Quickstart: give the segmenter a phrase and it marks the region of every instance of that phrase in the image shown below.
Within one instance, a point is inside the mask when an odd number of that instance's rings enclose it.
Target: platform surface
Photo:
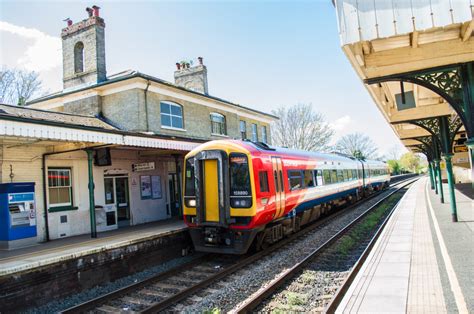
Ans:
[[[422,178],[409,189],[401,201],[339,306],[336,313],[435,313],[472,312],[474,308],[472,301],[474,287],[472,274],[474,270],[473,231],[474,220],[472,195],[460,186],[456,192],[459,222],[452,223],[448,197],[445,204],[441,204],[438,197],[427,184],[427,178]],[[444,190],[448,196],[447,185],[445,183]]]
[[[182,220],[169,220],[122,228],[116,230],[98,233],[98,238],[93,239],[88,235],[77,236],[59,239],[29,247],[15,250],[7,251],[0,250],[0,276],[6,275],[70,259],[76,258],[101,251],[108,250],[172,234],[183,231],[187,228]]]

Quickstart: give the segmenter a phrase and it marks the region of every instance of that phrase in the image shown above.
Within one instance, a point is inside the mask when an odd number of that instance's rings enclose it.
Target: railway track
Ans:
[[[403,182],[396,190],[385,197],[372,206],[320,246],[311,251],[299,262],[276,278],[272,282],[242,303],[231,312],[238,313],[248,313],[254,311],[262,312],[279,311],[289,311],[304,312],[311,308],[313,312],[334,313],[348,288],[354,279],[397,205],[401,196],[394,203],[393,199],[397,193],[404,195],[401,191],[417,180],[409,180],[408,184]],[[376,231],[369,237],[365,239],[349,254],[345,250],[343,238],[347,235],[347,239],[355,235],[350,233],[378,207],[391,198],[393,204],[377,225]],[[321,281],[314,292],[309,291],[317,281]],[[340,267],[338,271],[329,272],[328,269],[334,270]]]
[[[306,227],[296,234],[279,242],[265,250],[251,255],[245,255],[241,257],[209,254],[184,264],[178,267],[145,280],[125,287],[63,311],[63,313],[81,313],[85,312],[104,313],[113,313],[125,311],[130,311],[146,313],[155,313],[168,309],[174,304],[186,299],[197,303],[201,298],[195,295],[204,291],[211,293],[215,290],[207,288],[212,284],[261,259],[271,253],[322,226],[351,209],[369,201],[381,194],[377,192],[369,198],[338,211]],[[403,185],[407,181],[413,180],[409,178],[394,185]],[[400,189],[391,187],[394,191],[387,194],[391,195]],[[382,200],[375,203],[379,204]]]

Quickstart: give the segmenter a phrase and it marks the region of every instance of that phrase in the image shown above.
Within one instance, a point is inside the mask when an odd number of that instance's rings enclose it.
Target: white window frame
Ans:
[[[73,186],[72,179],[73,181],[72,174],[72,169],[67,167],[63,168],[57,167],[50,167],[47,169],[48,173],[48,177],[50,171],[68,171],[69,173],[69,185],[67,186],[53,186],[53,187],[49,185],[49,177],[48,180],[48,206],[51,208],[71,206],[73,206]],[[66,203],[61,203],[51,204],[50,201],[50,189],[60,188],[64,188],[68,186],[69,190],[70,202]]]
[[[257,142],[258,140],[258,128],[257,124],[253,123],[252,124],[252,140],[253,142]]]
[[[227,136],[227,132],[226,119],[225,115],[219,113],[213,112],[210,114],[211,126],[211,134],[214,135],[223,136]],[[219,132],[214,132],[214,123],[222,123],[223,127],[223,133]],[[213,117],[223,118],[223,122],[213,120]]]
[[[160,101],[160,114],[161,128],[167,129],[180,130],[184,130],[185,125],[184,124],[184,113],[183,106],[179,104],[169,101]],[[177,118],[181,118],[182,122],[182,127],[177,127],[173,126],[172,119],[173,117]],[[171,113],[171,107],[175,106],[181,109],[181,116],[177,115]],[[166,104],[170,106],[170,113],[163,113],[161,109],[161,104]],[[164,125],[163,123],[163,119],[161,118],[164,114],[170,118],[170,123],[171,125]]]
[[[262,140],[260,140],[264,143],[267,143],[267,130],[266,126],[261,126]]]
[[[240,120],[239,123],[240,136],[242,140],[245,140],[247,138],[247,134],[246,121],[242,120]]]

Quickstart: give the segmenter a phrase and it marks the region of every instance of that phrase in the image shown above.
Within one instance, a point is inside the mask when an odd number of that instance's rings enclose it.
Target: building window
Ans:
[[[84,45],[82,42],[78,42],[74,47],[74,65],[75,73],[80,73],[84,72]]]
[[[226,135],[226,125],[225,116],[221,114],[215,113],[211,113],[210,117],[211,121],[211,133],[214,134],[222,135]]]
[[[166,102],[162,101],[164,102],[160,102],[161,124],[162,126],[174,128],[183,129],[183,111],[181,106],[177,104],[170,102]]]
[[[71,169],[64,168],[66,169],[48,169],[48,188],[49,204],[51,207],[68,206],[72,206],[72,192],[71,173]]]
[[[262,126],[261,129],[262,137],[262,141],[263,143],[267,143],[267,131],[266,126]]]
[[[240,129],[241,139],[244,140],[247,138],[246,129],[246,122],[241,120],[239,125]]]
[[[256,124],[252,124],[252,138],[251,138],[253,142],[257,142],[258,140],[258,131],[257,126]]]

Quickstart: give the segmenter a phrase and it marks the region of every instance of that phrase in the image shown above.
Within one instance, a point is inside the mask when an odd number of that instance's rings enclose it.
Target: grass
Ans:
[[[342,255],[347,256],[350,252],[353,249],[364,239],[366,238],[368,233],[374,229],[379,223],[388,210],[392,208],[399,199],[399,195],[392,195],[387,201],[380,205],[364,218],[362,222],[356,225],[349,233],[341,238],[338,245],[338,250]]]
[[[304,295],[293,292],[287,292],[286,294],[286,298],[289,305],[293,306],[304,305],[306,302],[307,301],[305,296]]]

